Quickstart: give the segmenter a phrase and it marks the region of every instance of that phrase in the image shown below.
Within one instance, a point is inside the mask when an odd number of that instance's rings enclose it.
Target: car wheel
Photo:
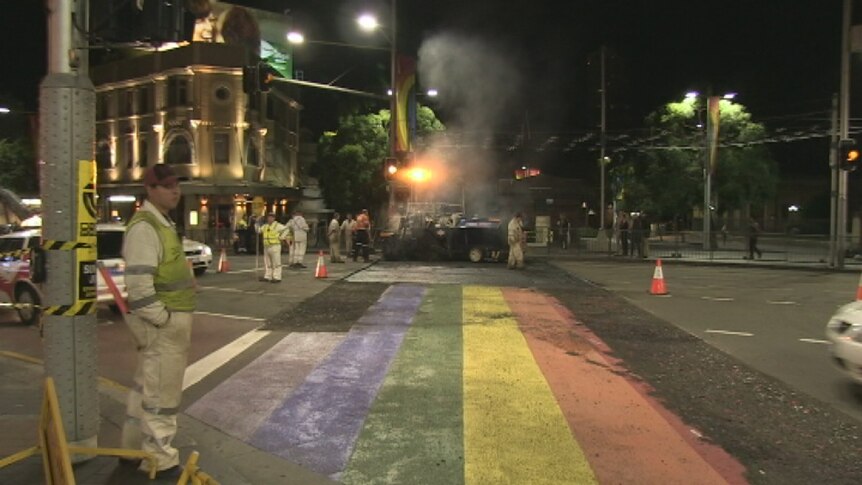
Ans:
[[[197,276],[201,276],[205,273],[207,268],[205,267],[201,267],[197,268],[194,268],[194,274]]]
[[[470,248],[468,255],[470,261],[474,263],[478,263],[482,261],[484,257],[484,250],[480,247],[475,246]]]
[[[41,300],[36,290],[28,286],[21,286],[15,290],[15,303],[20,304],[31,305],[25,308],[15,308],[23,324],[28,325],[33,325],[39,322],[41,311],[37,306],[41,305]]]

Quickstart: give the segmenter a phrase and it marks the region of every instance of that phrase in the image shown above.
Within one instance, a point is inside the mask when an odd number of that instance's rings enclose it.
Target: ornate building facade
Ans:
[[[250,217],[273,211],[282,219],[301,198],[299,151],[299,115],[301,108],[284,86],[276,86],[267,93],[244,93],[241,67],[257,62],[244,48],[236,45],[196,42],[176,49],[152,53],[95,67],[90,72],[97,91],[96,121],[96,158],[98,170],[98,191],[103,220],[128,220],[146,193],[140,181],[147,167],[160,163],[170,164],[184,180],[181,184],[183,196],[175,216],[177,224],[186,236],[221,247],[228,245],[234,229],[249,222]]]

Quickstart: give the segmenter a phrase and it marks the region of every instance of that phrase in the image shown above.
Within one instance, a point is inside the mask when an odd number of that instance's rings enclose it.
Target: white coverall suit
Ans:
[[[282,278],[282,264],[281,259],[282,241],[285,237],[285,233],[287,227],[275,221],[258,227],[258,232],[263,236],[264,254],[264,261],[265,271],[263,279],[268,282],[274,281],[279,282]]]
[[[177,415],[180,404],[193,318],[191,312],[168,311],[164,303],[157,298],[154,282],[154,274],[162,259],[163,248],[157,232],[149,223],[140,222],[131,226],[125,235],[122,254],[126,263],[125,279],[131,311],[126,317],[126,322],[132,333],[138,349],[138,363],[134,377],[135,385],[128,395],[126,420],[122,428],[121,447],[129,449],[141,449],[155,455],[158,470],[164,470],[179,464],[179,451],[171,445],[177,431]],[[140,210],[154,213],[159,222],[168,227],[174,227],[149,201],[145,201]],[[146,472],[148,464],[145,460],[140,466]]]
[[[293,252],[290,264],[294,266],[304,266],[303,262],[307,247],[307,235],[309,227],[306,221],[302,215],[295,215],[288,223],[288,227],[293,231]]]
[[[507,236],[509,248],[508,268],[513,269],[520,269],[524,267],[524,263],[523,242],[524,236],[521,218],[515,217],[508,223],[508,236]]]

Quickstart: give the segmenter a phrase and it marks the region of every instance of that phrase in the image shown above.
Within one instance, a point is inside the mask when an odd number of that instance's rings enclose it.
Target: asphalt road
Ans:
[[[555,263],[571,274],[608,290],[637,306],[744,362],[748,365],[780,380],[800,391],[828,403],[857,420],[862,421],[862,390],[842,375],[832,363],[824,336],[825,324],[837,308],[855,298],[858,277],[853,273],[757,268],[738,268],[702,265],[664,264],[663,273],[670,295],[666,297],[650,295],[649,289],[654,269],[653,263],[567,261]]]

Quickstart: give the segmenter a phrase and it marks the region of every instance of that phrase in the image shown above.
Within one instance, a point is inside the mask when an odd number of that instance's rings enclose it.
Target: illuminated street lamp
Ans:
[[[11,111],[8,107],[0,106],[0,114],[7,114],[11,112]]]

